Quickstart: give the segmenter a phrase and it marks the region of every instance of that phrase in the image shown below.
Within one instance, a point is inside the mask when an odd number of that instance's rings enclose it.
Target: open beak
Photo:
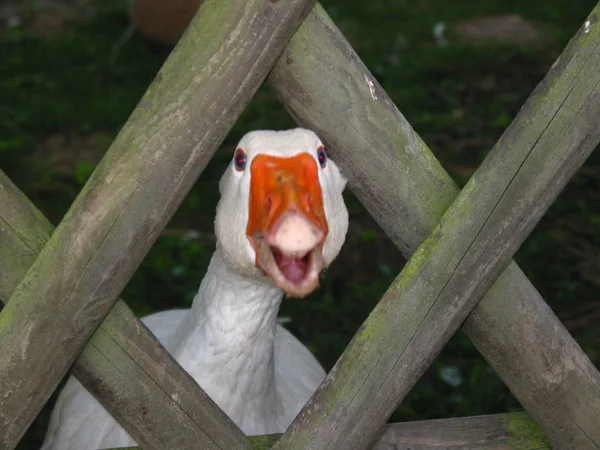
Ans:
[[[256,264],[289,296],[302,297],[313,291],[319,285],[319,275],[324,265],[322,250],[328,231],[328,227],[323,205],[323,198],[318,176],[318,168],[314,157],[305,152],[292,157],[284,158],[263,154],[258,155],[252,160],[251,167],[249,218],[246,233],[250,242],[256,253]]]

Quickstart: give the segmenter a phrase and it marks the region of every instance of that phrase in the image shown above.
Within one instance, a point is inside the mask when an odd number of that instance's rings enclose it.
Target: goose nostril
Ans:
[[[304,196],[304,200],[308,206],[312,207],[313,205],[313,198],[311,194],[309,193],[305,193]]]
[[[272,206],[273,202],[272,195],[270,194],[266,196],[264,202],[264,207],[266,212],[269,212]]]

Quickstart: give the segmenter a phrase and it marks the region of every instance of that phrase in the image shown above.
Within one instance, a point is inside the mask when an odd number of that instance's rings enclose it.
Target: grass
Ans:
[[[322,3],[396,104],[458,183],[464,184],[593,7],[594,1],[551,0],[541,3],[492,0],[454,2],[450,9],[443,0],[362,2],[327,0]],[[129,25],[124,1],[98,2],[84,19],[70,21],[49,34],[23,25],[0,34],[0,166],[55,224],[59,222],[104,151],[127,118],[171,50],[134,35],[117,51],[116,46]],[[517,254],[517,261],[597,366],[600,362],[598,322],[600,278],[600,160],[597,151],[565,190]],[[269,91],[261,89],[124,291],[123,297],[140,316],[161,309],[189,306],[214,249],[213,222],[218,180],[238,139],[249,129],[294,127],[294,123]],[[341,257],[323,276],[321,289],[304,301],[285,301],[281,313],[292,321],[286,326],[306,344],[329,370],[351,338],[405,262],[350,192],[346,195],[351,215],[351,228]],[[516,400],[464,336],[458,333],[394,414],[393,420],[411,420],[503,412],[520,409]],[[528,49],[511,46],[461,42],[450,34],[448,45],[440,46],[431,34],[436,23],[452,23],[484,15],[514,12],[546,26],[549,36],[545,45]],[[38,448],[50,408],[45,409],[18,448]]]

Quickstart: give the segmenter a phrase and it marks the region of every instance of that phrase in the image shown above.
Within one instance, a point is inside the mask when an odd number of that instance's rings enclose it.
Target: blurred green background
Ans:
[[[323,0],[323,5],[384,88],[459,185],[465,183],[594,6],[593,0],[548,0],[544,2],[504,0],[457,1],[431,0],[380,0],[375,2]],[[172,49],[127,31],[130,24],[126,0],[31,0],[0,3],[0,166],[56,226]],[[600,157],[596,151],[547,213],[515,257],[517,261],[598,368],[600,358]],[[261,89],[125,289],[122,296],[139,316],[166,308],[189,307],[214,249],[213,221],[217,197],[217,181],[230,159],[235,144],[245,132],[255,129],[284,129],[295,124],[268,89]],[[290,319],[286,326],[310,348],[328,370],[405,262],[354,196],[346,192],[352,222],[342,254],[323,276],[321,289],[307,299],[284,301],[280,315]],[[456,335],[391,418],[399,421],[518,411],[520,405],[462,333]],[[34,423],[19,448],[38,448],[50,410],[49,405]]]

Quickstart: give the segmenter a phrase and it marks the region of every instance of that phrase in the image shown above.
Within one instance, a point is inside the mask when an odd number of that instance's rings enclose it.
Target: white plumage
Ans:
[[[284,292],[297,296],[305,295],[317,286],[319,272],[336,257],[344,240],[348,224],[348,214],[341,195],[346,182],[331,159],[323,163],[322,144],[313,132],[302,129],[285,131],[257,131],[247,134],[240,142],[233,161],[220,181],[221,196],[215,222],[217,248],[190,310],[171,310],[147,316],[143,321],[182,366],[247,435],[283,432],[308,400],[325,376],[325,372],[308,349],[277,323],[277,314]],[[58,398],[42,450],[90,449],[135,445],[134,441],[83,387],[72,376]]]

